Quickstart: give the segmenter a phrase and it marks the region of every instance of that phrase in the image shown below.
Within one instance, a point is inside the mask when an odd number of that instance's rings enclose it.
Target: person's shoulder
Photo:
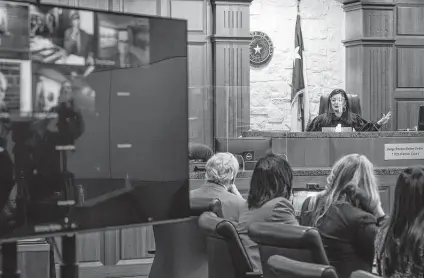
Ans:
[[[294,210],[293,206],[290,201],[283,197],[279,197],[275,198],[262,205],[261,210],[264,211],[274,212],[279,211],[286,211],[293,212],[294,214]]]
[[[315,121],[321,121],[327,117],[327,113],[323,113],[318,115],[312,120]]]
[[[345,219],[349,222],[359,224],[369,224],[376,223],[376,221],[375,217],[371,214],[357,207],[356,207],[349,203],[345,202],[338,204],[335,205],[341,212]]]

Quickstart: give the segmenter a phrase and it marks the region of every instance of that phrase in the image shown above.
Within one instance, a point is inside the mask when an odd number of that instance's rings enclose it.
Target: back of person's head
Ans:
[[[395,270],[402,267],[402,262],[398,262],[399,254],[416,254],[423,245],[424,235],[424,223],[423,219],[424,199],[424,166],[413,166],[404,170],[398,177],[395,190],[393,207],[388,225],[383,247],[381,251],[384,253],[386,270],[386,275],[392,275]]]
[[[287,160],[275,154],[268,154],[264,157],[259,159],[255,166],[251,180],[249,194],[247,200],[249,209],[254,208],[258,208],[267,202],[278,197],[290,198],[292,193],[292,186],[293,172],[291,167]]]
[[[237,175],[239,168],[239,164],[237,160],[232,153],[217,153],[208,160],[206,164],[206,179],[211,182],[227,186],[233,183]]]
[[[317,201],[316,209],[312,215],[312,221],[314,226],[317,226],[321,218],[327,213],[331,206],[337,202],[344,201],[350,202],[355,205],[349,197],[347,196],[348,188],[359,188],[370,200],[374,204],[380,204],[380,200],[376,178],[374,174],[373,164],[368,160],[366,156],[357,154],[351,154],[343,157],[336,162],[333,167],[330,174],[327,178],[327,184],[325,189]]]
[[[192,160],[200,160],[205,162],[209,160],[213,155],[214,154],[212,149],[208,146],[204,144],[196,143],[189,143],[189,148],[188,146],[189,154],[189,159]]]

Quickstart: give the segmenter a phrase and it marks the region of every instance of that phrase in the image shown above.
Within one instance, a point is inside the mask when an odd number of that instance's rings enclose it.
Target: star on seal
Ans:
[[[268,35],[263,32],[255,31],[250,33],[252,38],[250,45],[250,63],[252,67],[260,67],[268,63],[271,59],[273,55],[274,47],[272,42]]]

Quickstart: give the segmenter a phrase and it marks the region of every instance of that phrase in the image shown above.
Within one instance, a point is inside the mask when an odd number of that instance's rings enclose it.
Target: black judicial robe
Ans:
[[[337,117],[334,113],[330,113],[328,116],[327,113],[320,114],[315,118],[312,121],[308,126],[306,131],[311,132],[321,132],[323,127],[336,127],[339,123],[343,127],[351,127],[358,131],[362,132],[371,131],[379,131],[380,126],[376,123],[372,122],[368,122],[358,115],[354,113],[350,113],[352,121],[351,123],[348,122],[346,113],[350,112],[344,112],[341,117]]]

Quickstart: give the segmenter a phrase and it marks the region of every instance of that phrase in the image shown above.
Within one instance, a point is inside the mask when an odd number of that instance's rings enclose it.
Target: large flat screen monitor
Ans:
[[[187,24],[185,20],[112,13],[64,7],[8,1],[0,1],[0,228],[0,240],[73,232],[172,220],[189,216],[188,142]]]

